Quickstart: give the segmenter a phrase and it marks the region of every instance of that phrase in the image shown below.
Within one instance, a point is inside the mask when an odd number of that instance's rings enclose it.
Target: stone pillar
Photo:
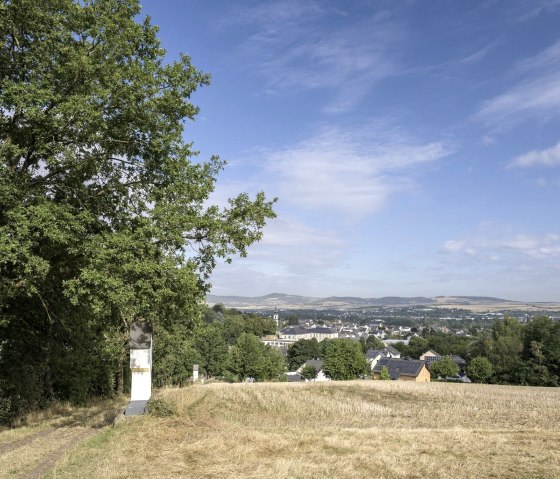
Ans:
[[[193,367],[193,373],[192,377],[193,379],[193,383],[194,383],[198,382],[199,376],[199,366],[198,364],[194,364]]]
[[[148,401],[151,396],[151,381],[152,359],[152,331],[147,323],[136,322],[131,325],[129,341],[130,351],[130,366],[132,379],[131,388],[131,401]]]

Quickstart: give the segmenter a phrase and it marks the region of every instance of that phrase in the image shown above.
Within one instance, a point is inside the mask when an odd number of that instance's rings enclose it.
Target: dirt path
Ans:
[[[0,455],[21,447],[23,447],[31,443],[39,438],[49,435],[53,432],[54,428],[48,428],[48,429],[40,431],[34,434],[15,440],[11,442],[0,445]]]
[[[46,429],[0,445],[0,478],[29,479],[39,479],[49,472],[62,457],[79,444],[100,432],[99,428],[83,427],[60,427]]]

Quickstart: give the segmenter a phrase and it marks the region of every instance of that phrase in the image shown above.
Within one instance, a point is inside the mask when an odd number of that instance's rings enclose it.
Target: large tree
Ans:
[[[445,356],[437,361],[431,363],[430,368],[430,372],[433,378],[442,378],[444,379],[449,377],[452,378],[456,376],[459,372],[460,368],[453,360],[450,356]]]
[[[356,379],[366,374],[368,368],[365,356],[359,343],[348,339],[331,339],[325,346],[323,357],[324,372],[330,378],[334,380],[345,380]]]
[[[278,380],[280,376],[285,370],[285,360],[282,354],[277,350],[268,345],[263,344],[259,338],[249,333],[244,333],[237,339],[236,343],[230,350],[227,362],[227,368],[236,380],[242,381],[248,378],[252,378],[258,381]]]
[[[467,373],[470,379],[477,383],[484,383],[489,380],[493,373],[493,368],[491,362],[485,357],[481,356],[477,356],[471,360],[467,368]]]
[[[288,347],[287,354],[288,366],[291,371],[298,369],[301,366],[308,360],[317,358],[321,356],[321,346],[315,338],[310,339],[301,339],[292,344]]]
[[[0,0],[0,368],[11,373],[0,386],[0,398],[20,398],[20,404],[30,405],[52,397],[68,398],[77,387],[78,396],[111,388],[111,376],[115,369],[104,365],[123,362],[126,335],[130,322],[140,320],[154,323],[193,322],[217,259],[246,254],[248,246],[259,239],[266,220],[274,216],[271,203],[261,192],[253,199],[241,193],[224,208],[209,206],[207,201],[223,163],[215,156],[205,162],[197,160],[192,145],[183,139],[184,122],[195,118],[199,109],[189,101],[196,88],[209,83],[209,76],[195,69],[187,55],[168,63],[150,18],[141,18],[138,0]],[[87,383],[69,370],[89,361],[79,358],[95,358]],[[60,388],[57,380],[63,372],[76,380]],[[122,374],[117,384],[122,390]]]

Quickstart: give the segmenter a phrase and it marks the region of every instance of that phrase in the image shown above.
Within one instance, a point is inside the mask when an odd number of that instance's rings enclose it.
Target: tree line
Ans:
[[[186,125],[196,117],[199,109],[190,101],[197,88],[208,85],[211,77],[195,68],[187,54],[169,62],[150,19],[141,17],[139,0],[0,0],[0,371],[0,421],[7,422],[31,409],[45,406],[55,399],[82,402],[95,395],[108,395],[124,391],[128,369],[126,343],[131,322],[150,322],[162,345],[174,341],[186,356],[188,349],[177,336],[195,331],[203,313],[201,306],[210,286],[209,279],[217,261],[230,261],[234,255],[246,256],[248,246],[260,239],[266,221],[274,217],[273,204],[262,192],[252,197],[243,192],[221,207],[207,201],[225,164],[215,156],[203,162],[183,135]]]
[[[429,349],[435,350],[443,356],[458,355],[468,361],[467,372],[471,378],[479,382],[488,382],[496,384],[507,384],[541,386],[560,386],[560,323],[545,316],[535,318],[524,324],[506,315],[503,319],[497,319],[489,330],[483,331],[477,335],[464,337],[451,334],[438,333],[432,330],[424,330],[420,336],[412,337],[408,345],[396,344],[402,355],[417,358]]]

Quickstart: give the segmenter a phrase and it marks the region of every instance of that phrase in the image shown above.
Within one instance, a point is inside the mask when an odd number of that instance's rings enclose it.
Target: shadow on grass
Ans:
[[[86,427],[98,429],[106,426],[112,424],[116,417],[123,413],[126,400],[123,396],[118,398],[110,399],[97,400],[85,406],[74,406],[68,403],[55,403],[45,410],[32,413],[28,416],[26,421],[28,426],[43,425],[47,425],[56,428]]]

